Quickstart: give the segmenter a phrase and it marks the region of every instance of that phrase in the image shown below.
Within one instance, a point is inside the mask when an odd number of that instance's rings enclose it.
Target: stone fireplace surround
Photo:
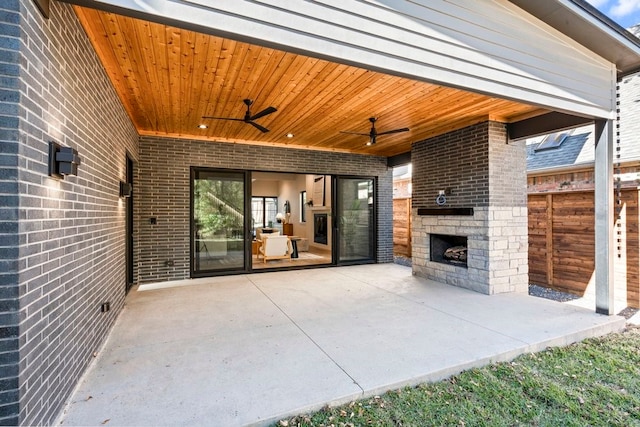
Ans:
[[[486,207],[476,207],[472,216],[436,215],[418,215],[414,208],[413,247],[413,264],[414,274],[451,285],[467,288],[481,293],[490,294],[509,292],[526,292],[528,288],[528,259],[526,234],[527,230],[527,207],[503,209]],[[467,267],[431,261],[430,234],[467,236]]]

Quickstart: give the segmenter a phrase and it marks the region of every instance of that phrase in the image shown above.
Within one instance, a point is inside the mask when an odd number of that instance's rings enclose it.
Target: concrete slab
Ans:
[[[590,310],[520,294],[488,296],[414,277],[410,268],[392,264],[373,265],[278,272],[182,281],[139,286],[132,291],[108,341],[84,377],[59,420],[62,425],[111,425],[190,425],[227,426],[262,425],[291,415],[380,393],[388,389],[440,378],[496,360],[507,360],[525,352],[536,351],[551,345],[561,345],[624,328],[625,318],[600,316]]]

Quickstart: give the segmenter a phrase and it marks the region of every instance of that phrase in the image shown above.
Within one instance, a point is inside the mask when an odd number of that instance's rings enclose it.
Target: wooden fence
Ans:
[[[411,198],[393,199],[393,237],[394,255],[411,257]]]
[[[532,194],[528,195],[529,219],[529,274],[531,282],[582,296],[593,278],[595,259],[595,236],[594,195],[593,191],[540,194]],[[639,287],[640,272],[638,229],[638,189],[628,189],[621,192],[620,216],[615,225],[614,265],[616,286],[626,288],[628,306],[638,307],[640,302]]]
[[[592,190],[555,193],[529,194],[529,279],[531,283],[579,295],[583,295],[593,278],[595,263],[595,233],[594,194]],[[631,307],[640,308],[640,213],[638,209],[640,191],[634,188],[622,190],[620,202],[617,206],[620,211],[620,218],[616,220],[615,228],[614,265],[616,286],[620,289],[626,288],[627,304]],[[393,200],[393,255],[411,257],[411,198]]]
[[[593,278],[595,262],[595,232],[594,195],[593,190],[557,193],[530,194],[528,198],[529,226],[528,232],[529,246],[529,276],[532,283],[579,295],[583,295]],[[639,189],[623,189],[619,206],[620,215],[615,224],[615,259],[614,264],[616,286],[626,287],[627,304],[632,307],[640,307],[640,230]],[[394,255],[411,257],[411,198],[393,200],[393,233]]]

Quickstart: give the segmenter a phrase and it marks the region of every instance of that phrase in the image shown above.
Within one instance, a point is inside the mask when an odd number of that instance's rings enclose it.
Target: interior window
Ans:
[[[278,202],[278,197],[260,197],[254,196],[252,199],[252,225],[253,235],[255,238],[255,231],[257,228],[272,227],[276,221]]]
[[[307,192],[305,191],[301,191],[300,194],[300,222],[302,223],[306,222],[306,217],[305,213],[306,211],[305,207],[307,202]]]

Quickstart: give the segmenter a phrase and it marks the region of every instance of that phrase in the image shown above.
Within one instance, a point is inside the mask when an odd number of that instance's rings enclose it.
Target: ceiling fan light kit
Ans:
[[[265,116],[273,113],[278,110],[274,107],[270,106],[259,112],[253,115],[251,113],[250,108],[253,103],[252,99],[244,99],[243,101],[246,106],[246,110],[245,114],[243,118],[220,117],[206,116],[201,117],[205,119],[224,120],[239,121],[250,124],[259,130],[264,133],[269,132],[269,129],[266,128],[255,122],[254,121]]]
[[[341,131],[341,133],[352,134],[356,135],[369,136],[369,141],[365,144],[368,146],[374,145],[376,143],[377,137],[389,134],[404,132],[411,130],[408,128],[402,128],[381,132],[377,132],[375,127],[375,123],[377,119],[374,117],[370,117],[369,120],[371,123],[371,128],[369,133],[363,133],[347,131]]]

